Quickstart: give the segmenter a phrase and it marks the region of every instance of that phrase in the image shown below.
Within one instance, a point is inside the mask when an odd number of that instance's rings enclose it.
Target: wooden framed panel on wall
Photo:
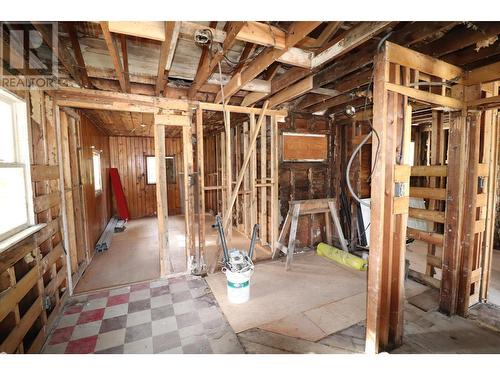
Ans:
[[[327,135],[323,134],[295,133],[285,132],[283,134],[283,161],[288,162],[325,162],[328,158],[328,140]]]

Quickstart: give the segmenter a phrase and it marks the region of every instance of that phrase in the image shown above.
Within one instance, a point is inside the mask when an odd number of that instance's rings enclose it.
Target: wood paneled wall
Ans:
[[[154,138],[148,137],[122,137],[113,136],[109,138],[110,156],[110,161],[111,167],[118,169],[131,218],[138,218],[156,215],[156,186],[147,184],[146,156],[154,156]],[[176,215],[182,213],[181,193],[180,189],[181,183],[181,179],[179,175],[182,171],[182,138],[165,138],[166,156],[174,156],[176,167],[176,182],[168,185],[168,211],[169,215]],[[116,207],[114,198],[113,199],[114,212]]]
[[[108,136],[99,129],[81,111],[81,168],[84,200],[85,204],[87,232],[87,245],[89,254],[93,254],[95,245],[105,228],[111,216],[111,189],[109,176],[110,160],[110,154]],[[92,157],[94,149],[101,151],[102,192],[96,195],[94,187],[93,168]]]

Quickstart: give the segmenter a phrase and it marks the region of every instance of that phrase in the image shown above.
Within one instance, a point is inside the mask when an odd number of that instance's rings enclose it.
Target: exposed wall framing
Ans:
[[[58,127],[54,102],[51,97],[40,91],[31,91],[25,98],[27,102],[31,143],[30,157],[31,161],[34,205],[36,222],[46,224],[41,230],[5,251],[0,255],[0,350],[9,353],[37,353],[42,346],[55,319],[58,315],[68,293],[68,273],[62,233],[62,217],[64,208],[62,204],[61,187],[60,153],[57,140]]]

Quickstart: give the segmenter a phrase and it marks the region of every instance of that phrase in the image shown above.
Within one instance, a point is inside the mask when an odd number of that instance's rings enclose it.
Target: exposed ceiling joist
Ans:
[[[42,38],[52,51],[57,57],[59,62],[63,65],[70,75],[79,85],[83,86],[84,82],[79,72],[75,67],[77,64],[74,60],[71,54],[63,47],[59,39],[60,48],[57,48],[53,43],[53,39],[51,34],[47,30],[44,25],[39,23],[33,22],[32,24],[37,31],[41,34]]]
[[[325,44],[339,29],[342,24],[342,21],[332,21],[327,24],[321,33],[316,39],[308,37],[306,37],[303,41],[299,42],[298,47],[303,48],[319,48]]]
[[[78,69],[83,82],[83,85],[87,88],[93,88],[89,78],[87,73],[84,59],[81,50],[80,44],[78,40],[78,36],[73,23],[68,22],[64,23],[69,36],[78,66]]]
[[[126,36],[124,35],[120,35],[120,41],[124,71],[125,87],[126,92],[130,92],[131,87],[130,84],[130,78],[129,67],[128,56],[127,43]]]
[[[124,92],[128,92],[123,71],[122,63],[119,55],[115,40],[114,39],[110,32],[107,21],[102,21],[104,22],[100,22],[101,27],[104,38],[115,70],[115,73],[120,84],[121,90]]]
[[[294,22],[291,26],[286,38],[286,45],[287,49],[281,50],[269,47],[262,52],[240,73],[235,74],[224,88],[224,94],[226,99],[228,99],[235,93],[240,90],[243,85],[255,78],[275,61],[279,59],[290,48],[294,46],[305,37],[321,23],[319,22]],[[220,103],[222,99],[222,92],[219,92],[216,98],[215,102]]]
[[[442,37],[416,50],[429,56],[439,57],[464,48],[491,37],[500,34],[500,23],[496,22],[478,22],[473,24],[479,29],[469,28],[464,25],[455,27],[456,31],[447,33]]]
[[[391,24],[391,22],[363,22],[347,32],[341,39],[336,41],[330,46],[312,58],[312,68],[316,68],[345,54],[379,33]]]
[[[160,49],[160,56],[158,65],[157,78],[155,89],[156,96],[160,95],[163,88],[166,87],[165,77],[165,73],[167,62],[172,45],[172,40],[174,35],[175,23],[176,22],[168,21],[165,24],[164,29],[165,37]]]
[[[201,63],[199,67],[195,78],[190,88],[189,93],[189,97],[192,98],[195,96],[199,89],[205,82],[215,69],[236,40],[236,36],[243,27],[246,22],[231,22],[228,27],[227,36],[224,40],[223,44],[222,49],[219,49],[211,59],[205,58]]]

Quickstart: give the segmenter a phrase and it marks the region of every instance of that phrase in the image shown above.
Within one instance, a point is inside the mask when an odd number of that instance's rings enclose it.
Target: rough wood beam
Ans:
[[[111,35],[107,21],[102,21],[100,23],[104,38],[114,67],[117,78],[120,84],[121,90],[126,93],[126,85],[121,61],[118,52],[117,47],[112,35]]]
[[[315,75],[315,84],[317,87],[321,87],[339,79],[367,65],[372,64],[374,55],[376,52],[376,43],[371,43],[369,41],[364,49],[353,54],[348,55],[334,63],[324,68]]]
[[[52,35],[47,31],[43,24],[40,24],[35,22],[31,25],[40,33],[44,41],[52,51],[52,52],[56,54],[59,62],[63,65],[70,75],[79,85],[83,86],[84,84],[83,80],[78,71],[75,67],[77,64],[73,59],[70,53],[64,48],[62,44],[59,39],[59,48],[56,48],[52,41],[53,41]]]
[[[310,91],[313,87],[313,78],[314,77],[310,76],[296,83],[281,91],[275,95],[270,98],[269,103],[269,107],[272,108],[280,104],[296,98]]]
[[[488,47],[482,48],[478,51],[475,45],[469,47],[462,50],[451,53],[441,57],[441,59],[447,62],[455,65],[464,67],[498,55],[500,55],[500,41]]]
[[[500,23],[496,22],[474,22],[474,25],[478,26],[480,30],[475,30],[468,28],[464,25],[453,29],[441,38],[418,49],[420,53],[436,57],[440,57],[446,54],[459,50],[496,35],[500,34]]]
[[[328,62],[345,54],[379,33],[392,23],[390,22],[363,22],[347,32],[344,37],[337,41],[333,44],[317,55],[312,60],[312,68],[315,68]]]
[[[492,64],[478,68],[468,72],[466,80],[466,85],[472,85],[480,83],[486,83],[495,81],[500,80],[500,61]]]
[[[131,92],[130,80],[129,69],[128,56],[127,43],[126,36],[124,35],[120,35],[120,42],[122,54],[123,65],[124,71],[124,75],[126,92]]]
[[[324,97],[324,99],[313,104],[306,111],[317,112],[331,108],[341,104],[344,104],[355,99],[359,95],[364,95],[364,92],[358,93],[354,93],[355,90],[369,83],[371,76],[371,70],[364,70],[352,75],[340,81],[336,82],[333,88],[339,93],[335,96],[328,97]],[[346,93],[341,99],[338,95]],[[353,91],[354,97],[349,94]]]
[[[324,88],[318,87],[320,88],[315,88],[310,91],[311,93],[318,94],[331,97],[339,95],[341,93],[337,90],[328,88]]]
[[[314,93],[312,91],[306,95],[296,104],[295,109],[298,110],[302,110],[315,104],[320,103],[330,98],[326,95]]]
[[[235,68],[233,74],[235,74],[242,71],[245,67],[247,65],[247,61],[246,61],[254,50],[256,45],[253,43],[246,43],[244,48],[240,56],[238,64]]]
[[[260,22],[248,21],[242,27],[235,37],[238,40],[271,47],[273,46],[278,49],[285,49],[285,33],[280,28]],[[197,30],[204,29],[209,29],[212,33],[214,42],[223,43],[227,37],[227,32],[222,30],[191,22],[181,22],[181,34],[189,38],[192,38]]]
[[[164,22],[160,21],[150,21],[146,22],[140,21],[109,21],[109,31],[111,32],[138,37],[160,41],[164,41],[165,39]]]
[[[189,98],[193,98],[196,94],[199,89],[205,82],[215,69],[224,56],[230,49],[233,45],[236,40],[236,36],[241,29],[245,23],[243,22],[231,22],[230,26],[228,27],[228,31],[221,50],[220,48],[210,61],[206,58],[203,62],[203,65],[199,67],[195,78],[191,86],[188,94]]]
[[[298,44],[298,47],[303,48],[319,48],[329,41],[334,34],[338,31],[341,26],[343,22],[339,21],[330,21],[320,34],[318,38],[314,39],[315,38],[306,38]]]
[[[166,87],[165,77],[165,73],[167,61],[172,44],[172,38],[174,34],[175,22],[167,21],[164,26],[165,37],[160,48],[160,56],[158,66],[156,87],[155,88],[155,92],[156,96],[160,95],[163,88]]]
[[[210,53],[208,46],[204,46],[202,47],[202,51],[198,64],[197,71],[195,77],[196,77],[200,74],[201,69],[203,69],[206,64],[206,60],[210,59],[209,58],[209,51]],[[215,29],[217,25],[217,21],[211,21],[209,25],[209,27]]]
[[[312,65],[312,61],[314,54],[311,52],[299,48],[291,47],[276,60],[284,64],[300,67],[308,69],[311,69]]]
[[[260,79],[255,79],[242,86],[242,90],[254,92],[267,93],[268,95],[271,91],[271,82],[266,80]],[[224,85],[230,81],[231,77],[225,73],[220,77],[217,71],[207,80],[207,84],[218,85],[220,91],[220,86],[221,82]]]
[[[69,22],[65,22],[66,30],[68,32],[77,63],[81,78],[82,78],[83,84],[86,88],[92,88],[92,85],[88,76],[86,68],[84,59],[82,54],[81,49],[76,30],[73,23]]]
[[[442,22],[423,22],[415,21],[417,22],[412,22],[396,32],[389,39],[390,41],[401,45],[407,47],[420,42],[424,41],[431,36],[445,32],[459,23],[457,22],[444,21]]]
[[[294,67],[272,80],[271,85],[271,93],[274,94],[292,84],[312,73],[311,70],[297,67]]]
[[[224,93],[227,100],[245,84],[255,78],[288,50],[310,33],[314,28],[318,26],[319,22],[295,22],[292,25],[286,38],[286,49],[280,50],[268,47],[262,52],[249,64],[245,70],[233,76],[231,80],[224,88]],[[222,92],[219,92],[216,98],[215,102],[220,103],[222,99]]]
[[[258,22],[250,21],[245,23],[244,27],[242,27],[237,36],[237,39],[243,41],[262,45],[279,49],[284,49],[286,36],[284,31],[277,27],[273,26],[269,24]]]

